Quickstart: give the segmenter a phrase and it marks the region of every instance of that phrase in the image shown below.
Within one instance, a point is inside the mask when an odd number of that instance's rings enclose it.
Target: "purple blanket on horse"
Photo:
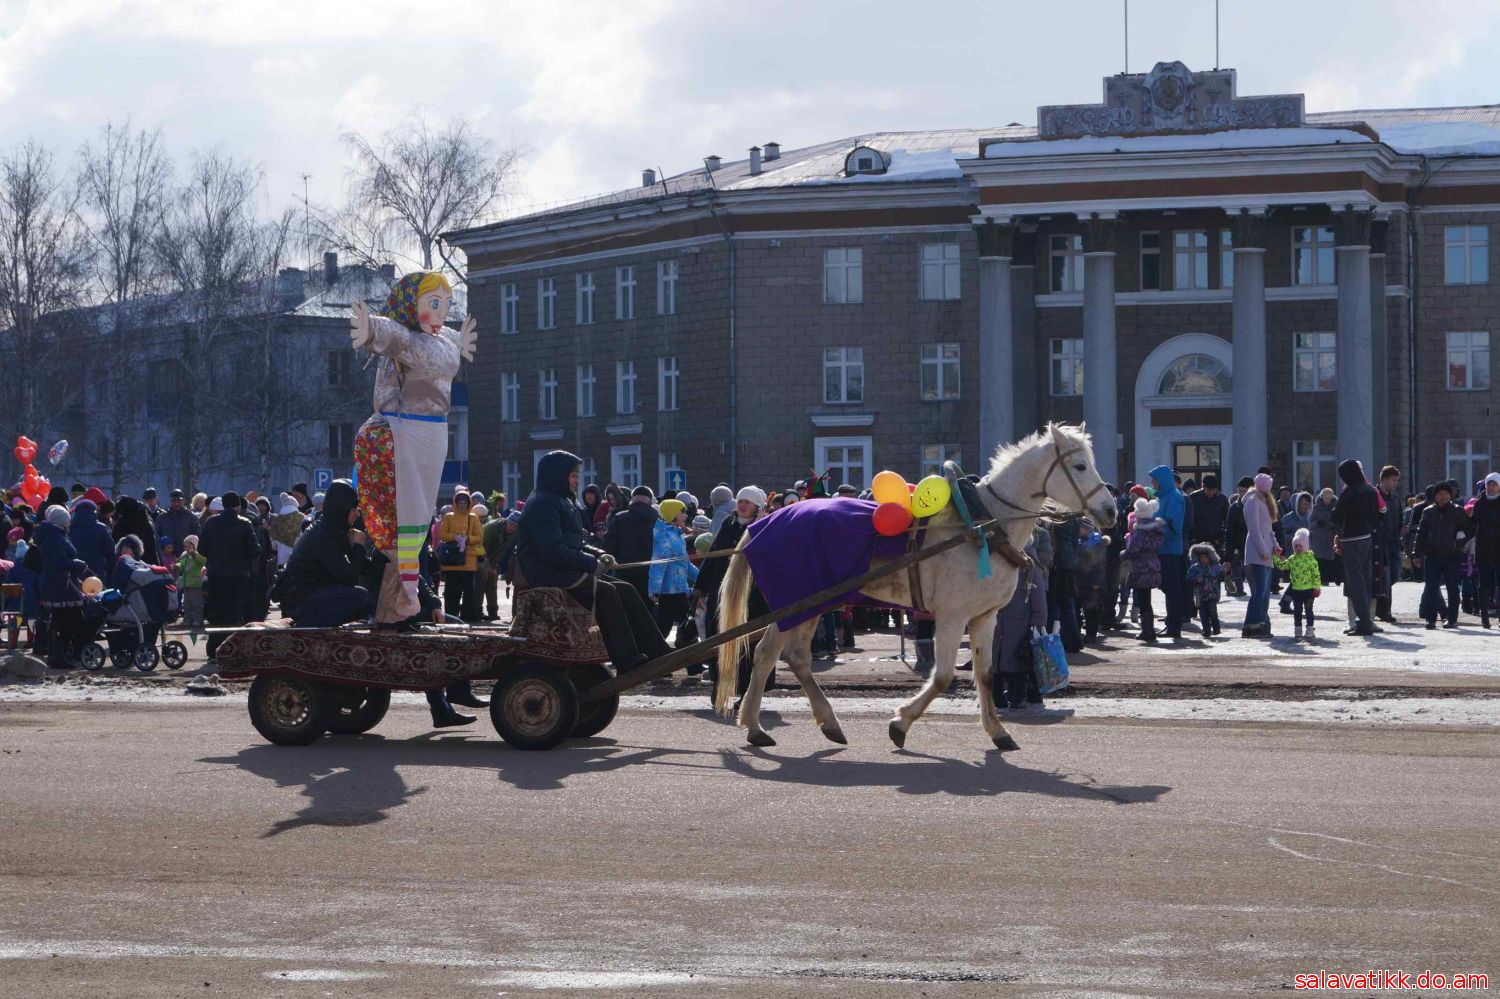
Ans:
[[[839,498],[800,501],[750,525],[744,552],[760,590],[772,611],[784,608],[829,587],[867,572],[872,558],[895,558],[905,554],[908,536],[883,537],[873,528],[874,501]],[[783,632],[844,603],[874,603],[849,594],[777,623]]]

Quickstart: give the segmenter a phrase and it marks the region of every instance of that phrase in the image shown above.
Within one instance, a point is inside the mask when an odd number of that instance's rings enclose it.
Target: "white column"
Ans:
[[[1337,246],[1337,342],[1336,346],[1337,390],[1337,459],[1357,458],[1363,462],[1367,476],[1373,478],[1378,470],[1374,468],[1373,401],[1373,370],[1371,352],[1370,248],[1368,244]]]
[[[1084,371],[1083,378],[1083,412],[1088,431],[1093,440],[1096,468],[1104,481],[1117,482],[1117,397],[1116,380],[1115,253],[1111,251],[1085,252],[1085,284],[1083,308]]]
[[[1016,440],[1011,387],[1014,379],[1014,343],[1012,305],[1011,260],[1009,256],[981,256],[980,261],[980,336],[979,379],[980,453],[974,467],[987,468],[989,459],[998,445]]]
[[[1240,246],[1238,240],[1233,252],[1234,267],[1232,301],[1232,392],[1233,420],[1231,451],[1234,468],[1224,468],[1225,483],[1230,483],[1266,464],[1268,459],[1268,407],[1266,347],[1266,313],[1264,267],[1265,251],[1264,247]]]
[[[1014,425],[1017,436],[1023,436],[1039,428],[1039,394],[1045,393],[1045,374],[1041,375],[1040,389],[1037,359],[1035,290],[1035,266],[1029,263],[1018,264],[1013,261],[1010,270],[1015,370],[1012,377]]]
[[[1394,461],[1395,456],[1391,451],[1389,420],[1388,416],[1390,407],[1386,309],[1386,255],[1384,247],[1388,222],[1381,220],[1372,225],[1380,230],[1378,237],[1372,231],[1372,250],[1370,254],[1370,312],[1372,391],[1372,434],[1374,459],[1382,464]],[[1367,475],[1373,482],[1378,470],[1366,466]]]

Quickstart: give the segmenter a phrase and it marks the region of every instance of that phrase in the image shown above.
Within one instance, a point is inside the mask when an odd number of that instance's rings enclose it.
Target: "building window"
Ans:
[[[854,347],[825,348],[823,360],[824,389],[823,398],[825,403],[838,404],[859,403],[863,401],[863,391],[864,373],[862,348]]]
[[[1489,332],[1450,332],[1446,334],[1447,360],[1447,387],[1451,390],[1477,390],[1490,388],[1490,353]]]
[[[577,365],[576,374],[577,417],[592,417],[596,414],[595,405],[595,389],[597,381],[594,365]]]
[[[612,466],[611,479],[627,492],[642,484],[641,451],[639,444],[632,446],[617,446],[611,448],[611,460]]]
[[[341,348],[337,348],[327,351],[327,386],[332,387],[345,387],[351,384],[353,379],[353,364],[354,352]]]
[[[556,420],[557,373],[555,368],[539,369],[538,376],[539,395],[538,402],[538,418],[545,421]]]
[[[575,287],[576,291],[575,304],[575,321],[577,325],[588,325],[594,322],[595,283],[592,272],[586,272],[575,275]]]
[[[686,479],[684,471],[679,463],[677,453],[658,452],[659,463],[658,496],[665,496],[676,489],[686,489]],[[673,486],[677,482],[681,482],[682,486]]]
[[[1444,226],[1445,259],[1445,283],[1449,285],[1482,284],[1488,283],[1488,226]]]
[[[1294,338],[1294,392],[1330,392],[1337,390],[1336,375],[1336,333],[1297,333]]]
[[[593,483],[598,484],[597,465],[596,459],[590,458],[581,458],[580,479],[583,484]]]
[[[921,366],[920,391],[922,401],[946,401],[960,398],[960,345],[951,343],[923,345],[921,349]]]
[[[1051,340],[1050,394],[1055,397],[1081,396],[1083,392],[1083,338],[1057,338]]]
[[[1158,384],[1158,395],[1187,395],[1191,396],[1228,395],[1232,394],[1232,383],[1229,371],[1220,361],[1206,354],[1188,354],[1179,358],[1168,367]]]
[[[1229,289],[1233,288],[1234,271],[1233,236],[1232,229],[1219,230],[1220,262],[1220,288]]]
[[[519,285],[513,282],[501,285],[500,334],[516,334],[519,329]]]
[[[671,315],[676,313],[678,270],[678,262],[674,260],[657,262],[657,314],[662,315]]]
[[[1337,459],[1335,442],[1330,440],[1315,440],[1311,441],[1294,441],[1294,491],[1307,491],[1316,493],[1326,486],[1334,488],[1339,488],[1336,473]]]
[[[518,500],[523,500],[520,464],[518,460],[502,460],[502,491],[513,509]]]
[[[960,296],[960,246],[956,243],[924,244],[921,248],[921,296],[923,300],[935,301],[944,300],[958,300]]]
[[[537,280],[538,314],[538,329],[543,330],[555,329],[556,323],[556,305],[557,295],[555,278],[550,277]]]
[[[658,358],[658,398],[660,411],[678,411],[678,389],[679,371],[678,360],[675,356]]]
[[[1296,227],[1292,228],[1293,242],[1293,284],[1298,285],[1322,285],[1335,283],[1335,245],[1332,227],[1320,226],[1316,227]]]
[[[834,485],[849,484],[860,490],[868,488],[871,475],[871,437],[853,438],[814,438],[814,466],[820,473],[825,470]]]
[[[353,442],[355,431],[354,425],[349,423],[328,423],[328,452],[330,461],[353,461]],[[210,464],[217,459],[216,446],[210,452]],[[211,436],[210,442],[216,444]]]
[[[1467,491],[1491,470],[1491,441],[1474,439],[1447,439],[1446,444],[1446,467],[1448,479],[1457,481],[1461,489]]]
[[[617,413],[623,415],[629,415],[634,413],[636,408],[636,381],[637,377],[634,362],[630,361],[616,362],[616,391]]]
[[[824,302],[832,304],[850,304],[862,302],[862,250],[858,248],[829,248],[824,250]]]
[[[502,422],[520,422],[520,391],[519,374],[515,372],[503,372],[501,376],[501,396]]]
[[[636,282],[633,266],[617,267],[615,272],[616,294],[616,320],[622,320],[635,319],[635,298]]]
[[[1160,233],[1153,231],[1140,232],[1140,290],[1157,290],[1161,289]]]
[[[923,444],[921,450],[919,464],[921,476],[936,474],[943,474],[943,463],[950,460],[961,465],[960,449],[957,445],[949,444]]]
[[[1174,261],[1174,288],[1178,290],[1203,289],[1208,287],[1208,235],[1206,231],[1179,231],[1173,233]]]
[[[1082,235],[1054,235],[1050,237],[1050,288],[1052,292],[1082,292],[1085,286],[1083,260]]]

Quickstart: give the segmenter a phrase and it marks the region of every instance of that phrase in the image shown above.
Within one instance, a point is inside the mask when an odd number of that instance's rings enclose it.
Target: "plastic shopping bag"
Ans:
[[[1034,629],[1032,641],[1033,662],[1039,689],[1043,695],[1051,694],[1068,686],[1069,680],[1068,667],[1059,629],[1060,624],[1055,624],[1051,633]]]

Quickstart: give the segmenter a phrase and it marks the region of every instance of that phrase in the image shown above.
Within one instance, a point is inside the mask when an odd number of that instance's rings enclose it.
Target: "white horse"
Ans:
[[[991,693],[991,651],[997,612],[1011,600],[1020,575],[1012,564],[992,551],[992,575],[987,579],[978,579],[978,545],[964,543],[916,564],[923,605],[936,617],[935,668],[919,693],[900,708],[888,727],[889,738],[901,748],[911,726],[952,681],[960,642],[966,627],[970,636],[976,686],[984,729],[997,748],[1004,751],[1020,748],[1002,726]],[[1018,553],[1027,545],[1039,516],[1085,512],[1103,529],[1114,525],[1116,508],[1095,467],[1092,446],[1083,426],[1053,424],[1015,444],[999,447],[977,489],[987,517],[997,522],[1006,540]],[[736,721],[748,730],[748,743],[759,747],[776,745],[760,724],[761,692],[778,659],[785,654],[810,703],[817,726],[834,743],[848,744],[833,708],[811,674],[811,641],[818,622],[816,617],[784,632],[773,625],[764,632],[754,652],[752,675]],[[719,604],[721,631],[746,623],[752,575],[747,558],[736,556],[722,583]],[[747,637],[720,647],[715,705],[726,716]],[[903,571],[875,580],[858,591],[869,597],[899,606],[913,605],[908,573]],[[952,505],[929,521],[928,545],[946,538],[963,523]],[[976,519],[983,519],[980,511],[970,511]]]

